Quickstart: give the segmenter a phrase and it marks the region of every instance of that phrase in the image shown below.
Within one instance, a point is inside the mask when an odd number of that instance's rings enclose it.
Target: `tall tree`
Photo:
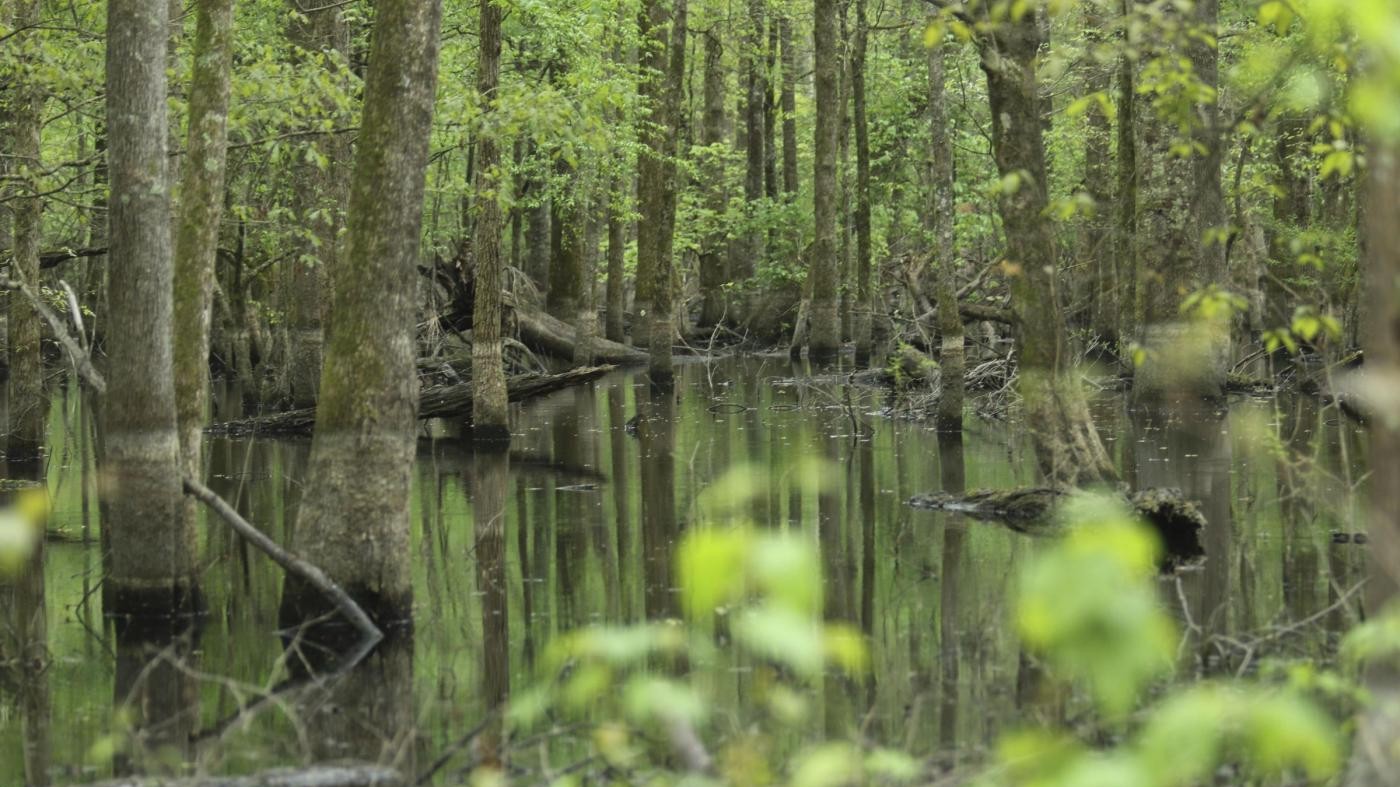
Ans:
[[[741,289],[742,299],[736,310],[742,319],[749,319],[752,281],[758,262],[765,254],[764,238],[756,220],[757,209],[765,193],[765,111],[767,100],[766,80],[763,70],[763,52],[765,15],[764,0],[748,0],[748,31],[742,43],[743,78],[746,86],[745,113],[746,164],[744,186],[747,219],[749,224],[739,268],[730,272],[731,278]]]
[[[809,275],[812,279],[808,354],[813,361],[825,363],[834,359],[840,348],[840,324],[837,311],[836,206],[836,162],[839,132],[843,113],[839,98],[838,83],[840,64],[837,36],[838,3],[834,0],[814,0],[814,45],[816,110],[813,189],[815,233]]]
[[[782,116],[783,162],[782,166],[783,180],[783,191],[785,195],[793,195],[798,189],[797,127],[796,108],[796,72],[797,64],[790,16],[783,12],[778,19],[781,54],[781,90],[780,105]]]
[[[19,81],[12,89],[9,121],[11,168],[18,169],[20,195],[13,209],[13,277],[37,288],[43,216],[38,177],[41,165],[44,94],[35,79],[27,78]],[[40,318],[34,306],[17,294],[11,294],[8,321],[8,350],[11,427],[7,442],[7,457],[12,460],[37,460],[42,449],[45,415],[42,361],[40,350],[41,333]],[[14,20],[17,27],[34,27],[40,24],[40,0],[22,0],[16,4]],[[19,63],[32,67],[38,53],[37,31],[31,30],[20,39]]]
[[[700,286],[702,302],[698,325],[706,327],[717,325],[725,315],[724,288],[727,280],[724,253],[726,237],[722,222],[727,200],[724,184],[724,160],[719,151],[724,142],[725,123],[723,49],[718,30],[712,29],[704,33],[705,51],[703,74],[703,112],[701,143],[706,149],[702,179],[706,193],[706,206],[712,214],[713,229],[704,241],[700,259]]]
[[[478,152],[475,172],[477,204],[474,245],[475,254],[472,359],[472,382],[473,386],[472,429],[474,437],[509,441],[506,385],[502,349],[502,313],[503,265],[500,246],[502,219],[499,197],[500,152],[493,133],[481,133],[478,137]],[[477,85],[481,105],[491,112],[498,84],[501,47],[501,8],[491,0],[483,0],[480,5],[479,42]]]
[[[637,278],[646,288],[638,294],[638,318],[645,322],[650,352],[649,373],[654,383],[667,384],[672,380],[671,342],[673,333],[671,284],[672,270],[671,252],[672,232],[665,224],[674,220],[674,208],[667,209],[668,190],[672,188],[668,161],[675,151],[675,125],[679,112],[680,75],[675,73],[675,54],[670,47],[684,51],[685,0],[672,0],[673,9],[668,9],[662,0],[645,0],[638,21],[642,49],[639,58],[639,97],[648,114],[642,124],[638,168],[638,198],[641,216],[638,227]],[[642,314],[644,305],[649,308],[650,314]]]
[[[954,214],[954,155],[947,114],[945,52],[943,41],[937,41],[927,51],[928,113],[932,144],[932,151],[929,182],[931,192],[926,214],[934,246],[936,284],[935,288],[940,340],[939,352],[941,391],[937,406],[936,421],[938,430],[961,433],[964,404],[964,372],[965,360],[963,324],[958,306],[955,279],[958,267]]]
[[[1052,485],[1077,485],[1116,477],[1090,416],[1073,364],[1061,303],[1060,283],[1056,275],[1056,243],[1048,215],[1048,185],[1042,118],[1044,100],[1036,76],[1036,63],[1043,38],[1035,14],[991,20],[985,3],[979,7],[985,29],[978,40],[980,63],[986,77],[992,124],[992,151],[1004,187],[998,199],[1005,234],[1007,270],[1011,272],[1012,306],[1018,328],[1017,357],[1022,395],[1040,469]]]
[[[186,155],[175,245],[174,310],[175,325],[173,359],[183,475],[200,479],[202,438],[209,387],[210,332],[216,256],[223,205],[233,32],[233,0],[198,0],[195,6],[196,30],[193,48]]]
[[[855,0],[856,23],[851,68],[853,123],[855,132],[857,166],[854,223],[857,251],[855,262],[856,293],[853,314],[853,333],[857,365],[868,364],[872,351],[872,320],[873,310],[870,181],[870,152],[865,79],[868,32],[866,0]]]
[[[414,347],[418,317],[417,268],[424,188],[437,75],[440,5],[439,0],[380,0],[376,12],[347,220],[346,248],[330,268],[330,316],[308,480],[294,536],[294,546],[303,554],[317,554],[322,569],[382,620],[408,616],[412,592],[409,547],[410,477],[414,454],[418,386]],[[305,620],[323,613],[325,601],[312,589],[289,578],[282,606],[289,619]]]
[[[1083,241],[1083,252],[1090,268],[1087,279],[1088,325],[1095,335],[1109,343],[1118,339],[1118,292],[1113,249],[1110,236],[1112,193],[1112,132],[1109,114],[1104,110],[1112,79],[1111,61],[1103,61],[1103,31],[1106,21],[1099,2],[1085,3],[1084,29],[1090,49],[1085,86],[1087,94],[1103,96],[1104,102],[1094,101],[1089,105],[1084,142],[1084,186],[1096,208],[1086,222]]]
[[[108,177],[110,186],[109,217],[109,314],[120,316],[107,324],[108,391],[103,401],[104,496],[112,534],[111,572],[106,581],[109,599],[118,613],[168,613],[195,600],[195,525],[182,516],[179,451],[172,356],[173,269],[167,172],[166,51],[168,5],[160,0],[110,0],[107,11],[106,95]]]

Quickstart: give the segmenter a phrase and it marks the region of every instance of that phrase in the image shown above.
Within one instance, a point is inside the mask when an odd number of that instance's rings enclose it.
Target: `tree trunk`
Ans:
[[[619,343],[626,341],[624,315],[626,306],[625,275],[626,225],[623,219],[623,211],[626,201],[623,190],[630,181],[618,176],[613,179],[609,192],[607,238],[606,319],[605,335],[608,340]]]
[[[200,0],[195,4],[196,30],[193,53],[186,155],[175,249],[174,292],[174,314],[175,326],[173,356],[177,408],[183,476],[201,479],[201,445],[209,387],[210,332],[217,245],[223,206],[233,32],[233,0]],[[192,498],[186,505],[186,518],[196,515]]]
[[[872,314],[874,307],[872,281],[870,179],[870,157],[865,88],[865,66],[868,35],[865,0],[856,0],[856,25],[851,74],[857,167],[854,225],[856,237],[856,295],[853,311],[853,336],[855,345],[856,365],[868,365],[872,352]]]
[[[702,301],[699,322],[700,327],[712,327],[724,319],[726,275],[724,249],[727,240],[723,225],[727,197],[724,186],[724,161],[719,152],[724,140],[725,123],[723,54],[721,41],[717,31],[705,32],[704,87],[704,109],[701,142],[707,149],[702,179],[706,195],[706,206],[712,214],[713,229],[706,237],[700,259],[700,286]]]
[[[106,581],[109,600],[117,614],[167,614],[196,605],[194,522],[184,522],[172,356],[173,269],[167,172],[166,53],[167,5],[143,0],[110,0],[107,21],[107,154],[110,188],[109,219],[110,313],[119,316],[106,327],[108,393],[103,401],[104,483],[101,487],[112,532],[111,574]]]
[[[531,281],[542,290],[547,287],[549,278],[552,229],[550,203],[546,192],[547,186],[545,179],[540,174],[548,161],[532,140],[527,146],[526,159],[526,175],[522,190],[525,203],[526,219],[525,242],[526,247],[525,272]]]
[[[583,248],[582,225],[585,221],[583,183],[574,166],[560,158],[556,164],[556,177],[565,184],[565,196],[553,201],[551,220],[551,255],[546,306],[549,313],[563,320],[572,320],[576,316],[581,285],[581,271]]]
[[[799,187],[795,96],[796,90],[796,54],[794,50],[791,20],[787,13],[781,13],[778,18],[780,44],[782,52],[781,57],[781,98],[783,153],[783,192],[787,195],[794,195]]]
[[[310,138],[307,152],[326,160],[324,168],[300,157],[293,169],[293,211],[298,220],[297,254],[286,267],[286,336],[275,398],[288,400],[293,407],[309,406],[317,400],[324,344],[323,313],[328,268],[334,264],[347,188],[343,175],[349,154],[345,144],[337,134]],[[333,61],[348,56],[350,42],[349,29],[338,8],[333,5],[304,12],[306,17],[292,19],[288,36],[302,55],[319,56]],[[327,79],[338,79],[340,70],[313,61],[299,63],[300,67],[325,70]]]
[[[809,359],[819,363],[828,363],[836,358],[840,345],[837,294],[836,225],[837,220],[836,167],[838,136],[843,114],[838,93],[838,73],[840,66],[836,27],[838,11],[836,0],[814,0],[814,42],[816,110],[813,189],[815,234],[809,276],[813,278],[808,339]]]
[[[1366,608],[1370,616],[1394,615],[1395,598],[1400,594],[1400,530],[1394,516],[1400,506],[1400,422],[1392,393],[1400,373],[1400,224],[1394,220],[1400,213],[1400,144],[1372,145],[1365,180],[1364,234],[1365,238],[1364,274],[1368,323],[1363,327],[1366,361],[1362,377],[1366,392],[1385,410],[1370,420],[1370,457],[1373,476],[1369,481],[1368,517],[1370,566],[1366,590]],[[1392,783],[1400,765],[1400,663],[1389,653],[1366,664],[1364,679],[1372,698],[1370,707],[1359,720],[1346,784],[1350,787],[1376,787]]]
[[[13,277],[36,288],[39,284],[42,225],[42,198],[38,196],[38,173],[41,169],[41,143],[44,97],[38,86],[21,79],[11,87],[14,102],[10,114],[10,151],[13,161],[8,165],[20,175],[19,189],[27,195],[15,200],[13,211]],[[16,293],[9,294],[8,351],[11,426],[7,441],[7,457],[13,461],[37,461],[42,451],[46,410],[43,394],[43,371],[40,351],[41,319],[33,305]],[[16,5],[15,26],[37,25],[40,20],[39,0],[23,0]],[[22,63],[36,59],[39,44],[34,31],[23,35],[18,44],[24,50],[18,55]]]
[[[992,149],[1002,180],[1014,179],[1017,186],[1004,188],[998,201],[1006,238],[1008,266],[1012,266],[1012,303],[1018,325],[1017,355],[1021,392],[1041,471],[1051,486],[1075,485],[1113,479],[1115,474],[1092,421],[1076,375],[1059,298],[1054,234],[1046,213],[1048,199],[1042,117],[1043,103],[1034,70],[1042,38],[1034,15],[1027,14],[1017,21],[1001,21],[979,40],[981,66],[986,76],[992,123]]]
[[[672,377],[671,344],[673,331],[671,308],[671,232],[665,225],[674,219],[674,203],[668,207],[668,190],[672,187],[667,160],[675,151],[675,123],[679,109],[679,79],[672,79],[675,56],[668,45],[668,41],[684,52],[685,10],[683,0],[676,1],[673,15],[660,0],[645,0],[638,20],[643,47],[640,59],[639,99],[651,115],[641,132],[642,151],[639,155],[639,208],[637,281],[646,285],[645,296],[638,296],[638,320],[647,326],[650,354],[649,373],[654,383],[668,384]],[[643,314],[644,297],[649,300],[649,314]]]
[[[928,108],[932,146],[930,178],[931,199],[928,204],[928,214],[933,236],[937,283],[935,289],[941,338],[939,353],[941,391],[935,416],[937,428],[945,432],[961,432],[964,406],[964,368],[965,364],[964,331],[956,295],[956,275],[959,263],[957,254],[954,207],[954,157],[947,114],[946,93],[945,51],[941,41],[928,49],[927,58],[929,101]]]
[[[1091,332],[1101,340],[1112,344],[1118,340],[1118,304],[1119,292],[1114,267],[1114,247],[1110,240],[1112,192],[1112,161],[1110,117],[1099,102],[1093,100],[1088,111],[1084,151],[1084,187],[1095,206],[1094,213],[1087,220],[1084,231],[1084,257],[1089,266],[1087,294],[1089,307],[1088,324]],[[1111,69],[1094,57],[1102,43],[1105,20],[1098,5],[1091,3],[1086,5],[1085,32],[1091,47],[1089,69],[1085,85],[1086,93],[1107,96],[1111,86]]]
[[[507,443],[510,439],[505,374],[502,352],[502,312],[503,266],[500,246],[502,214],[497,193],[501,186],[498,176],[500,157],[496,139],[490,132],[478,136],[478,157],[476,169],[477,214],[473,242],[475,256],[472,351],[472,377],[473,387],[472,432],[474,438]],[[489,113],[497,91],[501,46],[501,7],[491,0],[480,3],[479,51],[477,75],[479,100]]]
[[[307,483],[294,536],[296,551],[317,556],[320,567],[381,622],[410,616],[412,591],[409,546],[410,477],[414,454],[418,384],[414,342],[418,311],[418,257],[423,196],[436,83],[440,4],[435,0],[379,0],[376,13],[347,221],[346,249],[330,268],[331,299],[324,369]],[[286,620],[306,620],[326,612],[326,601],[314,590],[289,580],[282,602]]]
[[[749,223],[739,268],[730,273],[741,294],[735,309],[740,320],[748,320],[751,316],[753,279],[759,260],[765,256],[765,241],[756,221],[758,210],[765,193],[765,109],[767,93],[766,80],[763,73],[764,11],[764,0],[748,0],[749,29],[743,42],[744,75],[747,92],[745,105],[746,149],[746,165],[744,186],[745,216]]]
[[[1137,303],[1139,269],[1138,256],[1138,207],[1137,130],[1134,63],[1126,53],[1119,56],[1116,103],[1117,125],[1117,159],[1115,235],[1114,249],[1117,257],[1115,271],[1119,285],[1118,293],[1117,330],[1120,337],[1132,335],[1136,330],[1139,319]],[[1120,8],[1125,23],[1129,13],[1129,0],[1122,0]],[[1125,32],[1124,44],[1130,47],[1134,42],[1129,33]]]

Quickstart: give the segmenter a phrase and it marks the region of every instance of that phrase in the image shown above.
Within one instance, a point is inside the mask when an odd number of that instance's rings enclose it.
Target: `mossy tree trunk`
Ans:
[[[623,218],[627,201],[624,190],[629,182],[620,177],[614,177],[608,194],[607,231],[606,316],[605,335],[608,340],[621,343],[626,339],[624,318],[626,305],[625,274],[625,256],[627,241],[627,225]]]
[[[834,0],[814,0],[814,45],[816,117],[815,122],[813,191],[815,232],[809,272],[811,283],[810,328],[808,332],[808,352],[810,360],[826,364],[835,359],[840,347],[838,310],[836,229],[837,225],[837,201],[836,174],[838,138],[843,112],[840,102],[838,81],[840,65],[837,36],[838,3]]]
[[[1042,118],[1044,108],[1034,69],[1042,39],[1034,13],[1015,21],[1000,21],[986,31],[978,41],[981,66],[986,76],[992,123],[992,150],[1002,182],[1016,186],[1004,188],[998,201],[1006,239],[1006,260],[1011,271],[1012,307],[1018,325],[1017,348],[1020,387],[1040,469],[1052,486],[1078,485],[1110,479],[1116,476],[1090,417],[1082,389],[1072,369],[1073,354],[1068,342],[1056,269],[1055,238],[1047,214],[1048,188]]]
[[[113,316],[106,328],[108,392],[103,401],[104,483],[101,487],[111,534],[111,572],[106,581],[108,596],[117,614],[166,614],[189,605],[195,598],[195,536],[192,522],[184,522],[172,356],[173,268],[167,171],[166,68],[167,4],[145,0],[112,0],[108,3],[106,93],[109,182],[109,310]]]
[[[766,80],[763,70],[763,50],[765,13],[764,0],[748,0],[748,28],[742,43],[743,80],[746,87],[745,116],[745,168],[744,191],[746,218],[752,223],[765,193],[765,126]],[[738,259],[739,266],[730,272],[732,280],[739,288],[739,296],[733,307],[739,320],[749,320],[753,279],[758,263],[765,255],[764,235],[755,224],[749,227],[744,237],[743,252]]]
[[[781,50],[781,91],[780,100],[783,147],[782,173],[783,177],[783,192],[789,200],[797,192],[799,185],[796,112],[796,73],[797,63],[791,17],[786,13],[781,13],[778,18],[779,34]]]
[[[939,352],[941,391],[935,415],[939,431],[961,432],[964,404],[965,341],[962,321],[958,308],[955,281],[958,265],[954,209],[954,156],[949,129],[946,95],[945,49],[941,40],[927,50],[928,112],[932,144],[932,156],[930,172],[930,196],[927,215],[934,248],[938,326],[941,337]]]
[[[673,225],[675,215],[674,172],[669,160],[676,150],[686,25],[685,0],[674,0],[668,9],[662,0],[646,0],[638,20],[641,38],[639,96],[649,115],[642,125],[638,194],[639,208],[637,281],[645,284],[645,293],[639,292],[637,320],[646,327],[650,355],[649,374],[655,384],[670,384],[673,375],[671,344],[674,330],[672,311],[672,259]],[[643,314],[643,306],[651,313]]]
[[[1119,289],[1110,230],[1113,182],[1112,131],[1109,113],[1096,101],[1089,106],[1084,143],[1084,188],[1094,202],[1095,210],[1086,220],[1083,235],[1083,253],[1090,270],[1087,279],[1088,325],[1092,333],[1102,341],[1112,343],[1118,340],[1118,309]],[[1090,49],[1085,93],[1107,97],[1111,89],[1112,73],[1111,61],[1103,61],[1103,30],[1107,23],[1099,5],[1091,3],[1085,5],[1084,29]]]
[[[503,263],[501,253],[502,214],[499,198],[500,155],[496,139],[490,132],[478,136],[476,176],[477,214],[474,231],[474,249],[475,255],[472,354],[472,382],[473,386],[472,429],[473,437],[507,442],[510,437],[508,418],[506,383],[502,351],[502,311]],[[477,75],[479,100],[489,113],[498,86],[501,45],[501,7],[491,0],[482,0],[480,7],[478,70]]]
[[[1126,52],[1119,56],[1115,87],[1117,124],[1116,130],[1117,156],[1116,165],[1115,224],[1113,250],[1116,256],[1115,271],[1118,283],[1116,328],[1120,337],[1131,335],[1138,325],[1137,301],[1139,268],[1138,259],[1138,179],[1135,65]],[[1130,48],[1135,42],[1131,36],[1131,26],[1127,26],[1130,0],[1121,0],[1120,16],[1125,24],[1123,44]]]
[[[196,30],[193,48],[186,155],[175,245],[174,296],[174,337],[173,358],[182,468],[183,474],[200,480],[202,435],[209,392],[210,333],[217,245],[223,206],[233,33],[233,0],[198,0],[195,6]],[[195,515],[192,498],[186,509],[187,518]]]
[[[423,199],[436,82],[440,4],[435,0],[381,0],[377,5],[350,198],[345,249],[330,268],[331,297],[325,358],[307,481],[294,536],[294,548],[301,554],[316,555],[320,567],[382,621],[409,616],[412,593],[409,545],[410,480],[414,454],[418,386],[414,335],[419,309],[417,267]],[[282,598],[285,617],[304,621],[326,612],[326,602],[313,590],[290,579]]]

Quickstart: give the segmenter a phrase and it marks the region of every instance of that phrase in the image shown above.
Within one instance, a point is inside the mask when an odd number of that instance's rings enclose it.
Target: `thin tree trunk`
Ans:
[[[331,299],[325,358],[307,483],[293,540],[298,553],[317,555],[320,567],[380,622],[410,616],[412,594],[409,543],[410,479],[414,453],[418,386],[414,339],[418,313],[418,257],[423,199],[437,72],[440,8],[439,0],[378,0],[347,221],[346,254],[338,255],[330,271]],[[289,580],[283,595],[283,612],[287,620],[305,621],[327,611],[320,593]]]
[[[1115,273],[1119,286],[1117,293],[1118,310],[1116,322],[1119,336],[1130,336],[1135,332],[1139,321],[1137,304],[1139,267],[1138,258],[1138,195],[1137,130],[1134,63],[1126,53],[1119,57],[1116,89],[1117,139],[1116,223],[1114,248],[1116,255]],[[1129,14],[1129,0],[1122,0],[1120,10],[1125,23]],[[1124,45],[1131,46],[1134,42],[1126,31]]]
[[[703,185],[706,191],[706,206],[712,214],[710,219],[714,227],[705,240],[700,259],[700,287],[702,299],[699,323],[702,327],[712,327],[724,319],[725,303],[724,285],[727,281],[724,253],[727,240],[723,225],[727,197],[724,186],[724,163],[718,148],[723,144],[725,123],[723,53],[720,37],[715,30],[705,33],[704,88],[704,110],[701,142],[708,150],[704,164]]]
[[[492,133],[481,133],[478,138],[476,177],[477,213],[473,241],[475,255],[472,352],[472,377],[473,387],[472,432],[474,438],[507,443],[510,438],[505,374],[502,352],[502,312],[503,268],[500,245],[502,214],[497,193],[501,186],[498,176],[500,156],[496,139]],[[483,0],[480,5],[479,42],[477,89],[482,106],[491,111],[498,84],[501,47],[501,7],[492,0]]]
[[[168,26],[167,4],[142,0],[111,0],[108,5],[106,109],[110,192],[109,216],[110,313],[119,316],[106,326],[108,392],[103,402],[104,482],[102,490],[112,534],[112,568],[107,580],[107,597],[118,614],[167,614],[196,605],[195,540],[193,522],[184,522],[172,356],[173,269],[167,172],[166,51]]]
[[[746,321],[751,317],[753,279],[758,263],[766,255],[764,238],[755,221],[765,190],[765,125],[764,120],[767,91],[763,72],[764,14],[764,0],[748,0],[748,31],[742,44],[743,50],[744,77],[746,86],[745,116],[746,164],[744,187],[745,215],[750,223],[739,268],[730,273],[741,294],[735,309],[739,318]]]
[[[836,358],[840,345],[837,294],[836,225],[837,220],[836,163],[839,130],[842,120],[838,82],[840,65],[837,36],[838,3],[834,0],[814,0],[814,44],[816,115],[814,149],[814,176],[813,185],[815,234],[809,275],[812,279],[812,288],[808,342],[809,359],[819,363],[828,363]]]
[[[945,50],[941,41],[928,49],[927,58],[929,98],[928,110],[932,143],[932,162],[930,174],[931,199],[928,208],[935,250],[937,284],[935,289],[941,338],[939,352],[941,391],[936,410],[936,425],[941,432],[961,432],[964,406],[964,373],[965,357],[963,324],[958,309],[955,278],[958,267],[954,209],[954,157],[947,113],[946,94]]]
[[[1112,163],[1110,118],[1098,101],[1093,101],[1088,111],[1084,153],[1084,186],[1096,207],[1086,223],[1084,239],[1085,257],[1089,266],[1088,286],[1089,328],[1101,340],[1112,343],[1118,339],[1117,279],[1114,269],[1114,249],[1110,239],[1111,218],[1109,210],[1112,200]],[[1111,86],[1111,70],[1091,57],[1086,87],[1087,93],[1107,96]],[[1105,21],[1097,3],[1086,4],[1085,32],[1091,47],[1101,46]]]
[[[20,79],[13,87],[13,104],[10,115],[10,152],[14,157],[9,166],[20,174],[19,189],[27,195],[16,200],[13,209],[13,277],[34,287],[39,287],[40,255],[43,212],[37,177],[42,167],[41,156],[44,98],[39,87]],[[8,338],[10,401],[10,430],[7,441],[7,456],[10,460],[31,462],[39,459],[42,450],[46,410],[43,398],[43,371],[40,351],[41,317],[26,299],[12,296],[9,300]],[[39,0],[24,0],[16,5],[15,21],[17,26],[37,25],[40,20]],[[23,64],[38,57],[36,33],[28,32],[17,43],[22,49],[18,56]]]
[[[868,26],[865,0],[856,0],[856,26],[851,69],[851,79],[857,163],[856,202],[854,218],[857,252],[855,263],[856,293],[853,315],[853,336],[855,344],[855,361],[858,366],[869,364],[872,352],[872,313],[875,305],[873,299],[872,272],[869,135],[866,109],[865,66],[868,41]]]
[[[795,194],[799,187],[795,96],[796,92],[796,55],[794,48],[791,19],[785,12],[778,16],[782,75],[781,97],[783,154],[783,192],[790,197]]]
[[[233,30],[233,0],[198,0],[195,5],[196,29],[193,51],[186,156],[175,248],[174,293],[174,337],[173,358],[183,477],[201,479],[201,439],[209,393],[210,334],[218,231],[223,207]],[[187,504],[186,517],[194,517],[193,501]]]
[[[625,277],[626,224],[623,219],[623,209],[627,201],[622,191],[630,181],[618,176],[613,179],[609,193],[607,228],[606,326],[605,335],[609,340],[620,343],[626,340],[624,315],[626,306]]]
[[[573,320],[577,314],[580,289],[583,246],[583,224],[586,220],[586,212],[583,207],[583,182],[575,167],[561,158],[556,165],[556,178],[565,184],[565,196],[553,201],[551,220],[551,262],[549,271],[546,309],[552,315],[566,321]]]
[[[1116,476],[1092,421],[1076,375],[1059,300],[1054,234],[1047,215],[1048,189],[1042,122],[1043,101],[1034,70],[1042,39],[1035,16],[1028,14],[1015,21],[1000,20],[979,42],[981,66],[986,76],[992,123],[992,148],[1000,176],[1017,180],[1017,187],[1005,189],[998,200],[1007,243],[1007,260],[1017,268],[1011,283],[1013,307],[1018,325],[1017,355],[1021,391],[1040,469],[1051,485],[1075,485],[1111,479]]]

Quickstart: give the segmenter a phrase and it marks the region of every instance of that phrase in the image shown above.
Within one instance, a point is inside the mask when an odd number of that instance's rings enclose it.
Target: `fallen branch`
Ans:
[[[190,478],[184,478],[183,485],[185,492],[206,504],[232,527],[240,536],[267,555],[287,572],[305,581],[326,596],[354,626],[362,632],[367,641],[376,642],[383,639],[383,633],[370,619],[364,611],[340,586],[324,574],[320,569],[285,550],[269,537],[249,523],[221,498],[202,484]]]
[[[265,435],[285,435],[308,434],[314,429],[316,411],[314,407],[294,410],[215,424],[206,428],[206,433],[234,435],[260,434]],[[518,375],[507,380],[507,396],[509,401],[522,401],[596,379],[614,370],[616,366],[583,367],[554,375]],[[469,381],[425,388],[420,395],[418,414],[419,420],[440,417],[459,417],[470,413],[473,399],[472,385]]]
[[[48,269],[71,260],[101,256],[107,253],[108,249],[105,247],[64,248],[40,253],[40,269]]]
[[[328,765],[303,768],[286,768],[270,770],[244,776],[212,776],[179,778],[175,779],[159,777],[131,777],[94,783],[88,787],[403,787],[405,780],[397,771],[386,767],[366,765]]]

